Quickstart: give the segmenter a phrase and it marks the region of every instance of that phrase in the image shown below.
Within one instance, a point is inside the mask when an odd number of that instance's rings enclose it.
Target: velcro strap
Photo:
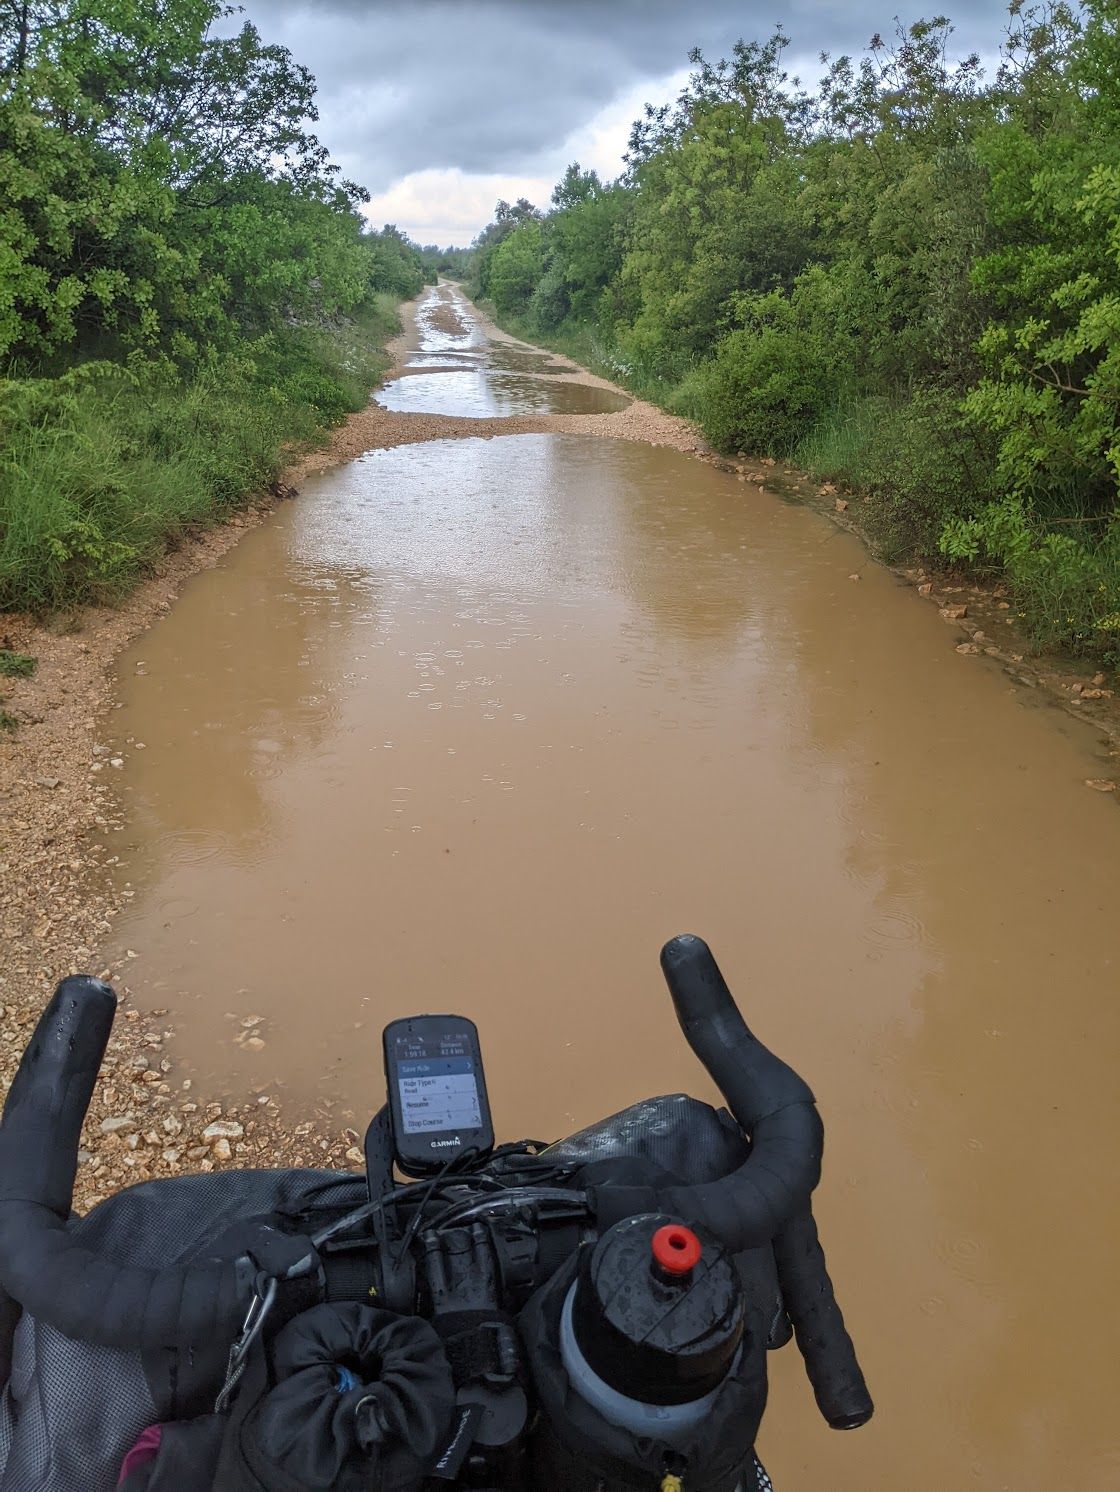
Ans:
[[[323,1299],[324,1285],[322,1265],[311,1241],[303,1234],[289,1234],[265,1224],[254,1231],[245,1245],[245,1253],[256,1267],[259,1279],[275,1280],[278,1284],[280,1313],[286,1319],[319,1303]]]
[[[326,1289],[324,1298],[329,1302],[358,1301],[371,1305],[378,1304],[378,1274],[375,1255],[371,1249],[358,1249],[331,1253],[325,1262]]]
[[[264,1224],[255,1233],[249,1242],[246,1251],[261,1271],[269,1277],[281,1281],[296,1277],[317,1273],[319,1260],[311,1240],[300,1234],[288,1234]]]
[[[519,1337],[512,1321],[500,1313],[459,1313],[435,1318],[434,1324],[443,1341],[456,1387],[469,1383],[483,1381],[494,1385],[513,1384],[521,1381],[523,1374],[522,1356]]]

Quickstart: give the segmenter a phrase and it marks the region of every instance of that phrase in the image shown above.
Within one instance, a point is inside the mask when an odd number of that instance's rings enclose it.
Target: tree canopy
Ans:
[[[414,293],[425,279],[418,252],[393,230],[371,235],[356,210],[367,194],[340,175],[310,128],[316,117],[314,80],[281,46],[266,45],[248,21],[232,36],[215,32],[235,11],[212,0],[1,0],[0,19],[0,357],[39,366],[43,359],[144,350],[189,360],[293,316],[347,313],[377,289]]]

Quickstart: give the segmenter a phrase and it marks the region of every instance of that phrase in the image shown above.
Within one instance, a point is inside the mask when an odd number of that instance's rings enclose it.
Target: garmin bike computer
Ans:
[[[395,1157],[399,1169],[407,1175],[422,1176],[443,1168],[469,1151],[483,1158],[493,1149],[494,1137],[476,1026],[468,1018],[452,1015],[424,1015],[393,1021],[383,1032],[386,1075]]]

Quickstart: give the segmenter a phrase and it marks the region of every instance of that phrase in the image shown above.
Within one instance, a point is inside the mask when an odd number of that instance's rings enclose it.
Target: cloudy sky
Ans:
[[[661,103],[673,97],[688,73],[688,50],[697,45],[711,58],[726,55],[737,36],[764,39],[780,21],[792,41],[786,65],[806,81],[819,75],[818,52],[859,53],[875,29],[890,32],[896,11],[906,20],[947,10],[958,15],[956,38],[962,54],[974,50],[994,60],[1003,28],[1005,0],[944,0],[909,9],[899,0],[868,6],[845,0],[498,0],[241,0],[265,40],[286,45],[315,75],[319,83],[320,136],[346,174],[374,193],[367,213],[376,226],[391,220],[422,243],[467,244],[490,218],[496,199],[523,196],[545,206],[553,185],[573,158],[609,177],[618,174],[631,123],[646,102]]]

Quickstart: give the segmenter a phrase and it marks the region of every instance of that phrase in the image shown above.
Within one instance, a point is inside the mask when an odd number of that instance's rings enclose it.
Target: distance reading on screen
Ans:
[[[483,1126],[474,1060],[467,1056],[448,1057],[428,1057],[398,1060],[397,1071],[402,1126],[406,1134],[444,1132],[456,1130],[476,1130]]]

